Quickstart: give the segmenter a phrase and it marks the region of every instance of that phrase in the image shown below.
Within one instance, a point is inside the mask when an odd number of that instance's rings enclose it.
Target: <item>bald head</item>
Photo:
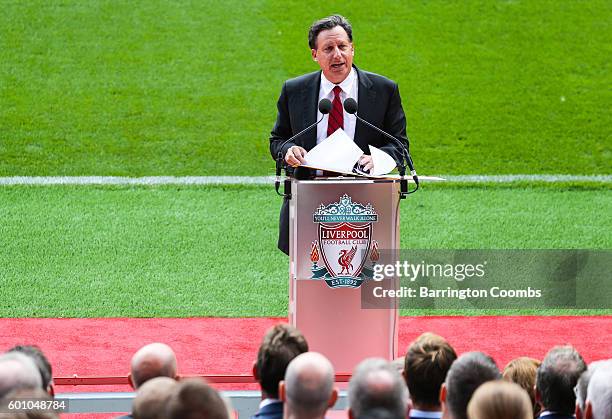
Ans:
[[[40,372],[33,361],[25,355],[15,352],[11,352],[0,356],[0,399],[12,391],[23,389],[40,389],[42,386],[42,380]]]
[[[356,419],[368,416],[370,411],[381,409],[386,411],[391,418],[401,419],[405,418],[407,412],[408,398],[408,391],[403,379],[395,366],[383,359],[377,358],[370,358],[363,361],[357,366],[349,383],[348,395],[349,401],[349,417]]]
[[[149,380],[156,377],[168,377],[174,379],[177,375],[177,363],[175,353],[168,345],[161,343],[153,343],[143,347],[136,352],[132,358],[131,363],[131,378],[134,388],[137,389],[144,383]]]
[[[286,405],[287,417],[302,418],[310,418],[323,417],[328,408],[334,403],[337,395],[334,386],[334,368],[328,359],[320,353],[308,352],[299,355],[291,361],[286,371],[284,383],[284,397]]]

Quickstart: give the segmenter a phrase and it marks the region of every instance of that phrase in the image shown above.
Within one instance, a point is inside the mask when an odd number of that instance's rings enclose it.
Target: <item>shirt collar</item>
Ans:
[[[435,419],[439,419],[443,416],[441,411],[423,411],[415,409],[411,409],[409,413],[409,417],[430,418]]]
[[[551,411],[547,411],[547,410],[540,413],[539,418],[541,418],[552,415],[567,416],[567,415]],[[572,415],[568,417],[574,417],[576,416]]]
[[[351,96],[351,94],[356,76],[355,68],[351,68],[351,70],[346,78],[342,82],[338,84],[342,90],[347,96]],[[321,71],[321,88],[323,93],[323,97],[328,96],[336,84],[330,82],[324,75]]]
[[[282,401],[278,399],[269,398],[265,398],[267,399],[264,399],[260,402],[259,407],[261,409],[266,406],[271,405],[269,404],[279,403]]]

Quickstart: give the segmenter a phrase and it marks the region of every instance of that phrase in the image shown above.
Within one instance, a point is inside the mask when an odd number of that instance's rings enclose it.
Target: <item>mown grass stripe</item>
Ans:
[[[100,317],[287,316],[287,257],[277,249],[278,213],[282,199],[275,195],[271,186],[223,186],[136,187],[122,185],[39,187],[17,185],[0,189],[0,317]],[[469,187],[465,188],[430,188],[427,192],[414,194],[400,206],[401,247],[405,249],[612,249],[612,191],[578,189]],[[543,306],[529,314],[553,314]],[[448,315],[451,311],[436,311],[429,314]]]

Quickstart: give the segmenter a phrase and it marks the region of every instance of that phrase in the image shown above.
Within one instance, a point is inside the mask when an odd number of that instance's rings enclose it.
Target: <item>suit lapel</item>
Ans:
[[[373,121],[374,119],[371,114],[374,110],[376,105],[376,92],[373,88],[373,84],[366,74],[364,73],[355,66],[355,69],[357,73],[359,86],[358,93],[358,115],[366,121]],[[367,134],[369,128],[359,121],[356,122],[355,137],[355,142],[363,150],[369,154]]]
[[[303,108],[302,113],[302,126],[300,130],[305,128],[316,121],[318,106],[318,98],[320,87],[321,71],[314,73],[302,87]],[[304,134],[304,147],[308,150],[312,149],[316,144],[316,138],[317,130],[314,126],[310,131]]]

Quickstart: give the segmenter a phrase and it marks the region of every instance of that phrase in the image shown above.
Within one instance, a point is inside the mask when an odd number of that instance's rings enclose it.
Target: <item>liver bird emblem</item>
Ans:
[[[346,272],[347,275],[350,275],[350,270],[348,268],[353,269],[352,261],[357,251],[357,246],[353,246],[350,251],[344,249],[339,252],[340,258],[339,256],[338,263],[342,268],[339,275],[341,275]]]

